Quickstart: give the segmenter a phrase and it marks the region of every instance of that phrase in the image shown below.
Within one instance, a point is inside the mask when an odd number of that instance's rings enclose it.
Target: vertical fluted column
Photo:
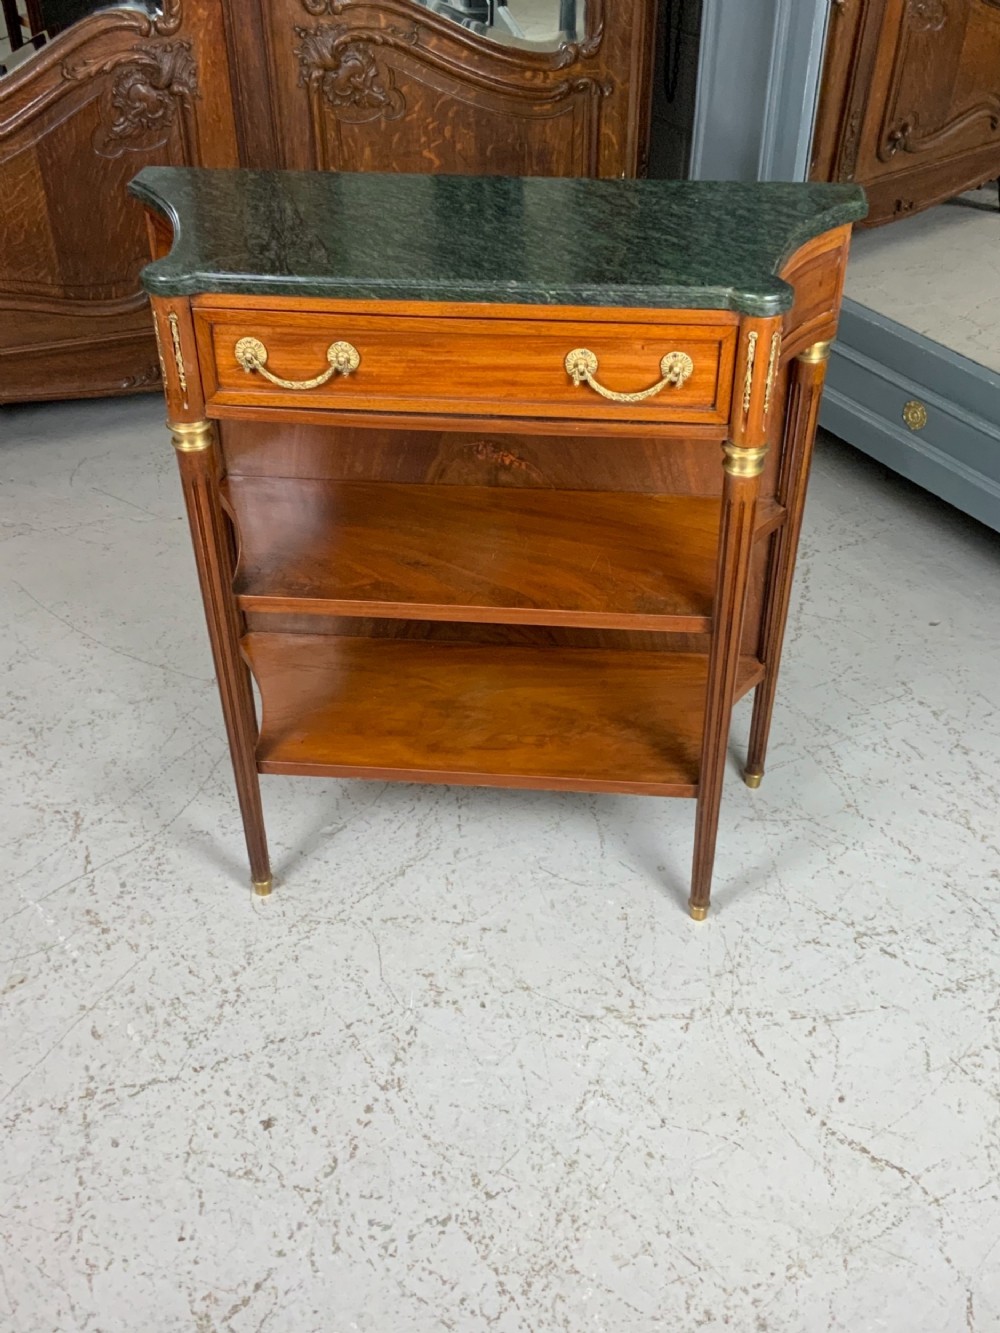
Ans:
[[[702,756],[699,784],[690,906],[691,917],[701,921],[708,913],[730,726],[740,653],[760,478],[767,452],[767,446],[745,449],[729,444],[724,447],[725,457],[719,556],[713,617],[713,631],[709,661]]]
[[[756,690],[744,781],[752,788],[759,787],[763,777],[783,645],[789,610],[793,575],[800,539],[808,479],[831,343],[818,341],[796,358],[790,385],[786,423],[786,466],[783,470],[778,498],[786,508],[786,521],[775,537],[768,599],[765,607],[761,652],[766,674]]]
[[[220,463],[212,421],[169,423],[178,460],[207,623],[243,822],[254,890],[261,897],[271,892],[272,883],[256,761],[257,724],[250,673],[239,651],[240,622],[232,587],[233,570],[230,534],[219,494]]]
[[[717,569],[708,667],[689,911],[694,920],[703,920],[708,914],[732,712],[740,659],[761,476],[767,460],[771,410],[779,372],[782,332],[780,319],[745,319],[742,325],[731,416],[730,438],[723,447],[723,479]]]

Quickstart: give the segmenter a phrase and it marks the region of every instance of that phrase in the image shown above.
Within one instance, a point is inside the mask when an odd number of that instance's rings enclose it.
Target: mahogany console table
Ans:
[[[826,356],[836,328],[851,224],[865,215],[863,192],[852,186],[267,173],[159,168],[144,170],[131,187],[147,206],[154,261],[145,271],[250,858],[254,889],[264,895],[272,884],[257,775],[271,773],[693,797],[698,800],[690,913],[707,915],[733,699],[757,689],[745,781],[761,783]],[[251,672],[262,694],[262,721],[256,721]]]

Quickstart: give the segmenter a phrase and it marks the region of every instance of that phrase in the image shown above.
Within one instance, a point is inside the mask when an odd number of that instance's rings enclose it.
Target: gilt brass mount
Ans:
[[[927,407],[917,399],[907,401],[903,408],[902,417],[905,424],[912,432],[918,432],[924,429],[929,421]]]
[[[599,368],[599,359],[590,349],[580,348],[569,352],[565,359],[565,369],[575,385],[580,386],[586,384],[596,392],[610,401],[622,403],[638,403],[654,397],[669,387],[680,388],[689,380],[694,372],[694,362],[687,353],[676,351],[668,353],[661,359],[660,368],[661,380],[650,388],[635,392],[619,392],[611,390],[599,383],[596,378]]]
[[[730,476],[749,478],[759,476],[763,471],[768,451],[768,445],[752,448],[744,448],[727,442],[723,447],[725,457],[723,467]]]
[[[303,391],[323,386],[338,374],[349,375],[358,369],[361,362],[360,352],[350,343],[343,341],[334,342],[327,350],[328,370],[310,379],[298,381],[281,378],[267,369],[268,351],[264,343],[255,337],[244,337],[237,342],[235,348],[236,359],[247,374],[258,373],[276,386],[295,391]]]
[[[196,453],[211,449],[214,442],[214,431],[212,423],[208,419],[189,423],[167,422],[168,426],[172,433],[172,441],[175,448],[179,453]]]
[[[810,364],[819,364],[828,360],[832,346],[832,341],[818,341],[805,349],[797,356],[800,361]]]

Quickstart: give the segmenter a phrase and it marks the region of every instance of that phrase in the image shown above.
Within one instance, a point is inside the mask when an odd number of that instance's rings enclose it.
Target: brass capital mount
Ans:
[[[763,471],[768,451],[768,445],[746,448],[726,442],[723,446],[725,457],[723,467],[730,476],[750,478],[759,476]]]
[[[214,429],[211,421],[202,420],[190,423],[172,422],[167,423],[172,435],[173,446],[180,453],[196,453],[211,449],[214,442]]]

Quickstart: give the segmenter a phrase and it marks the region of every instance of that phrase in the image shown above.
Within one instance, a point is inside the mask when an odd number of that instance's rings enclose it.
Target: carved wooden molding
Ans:
[[[384,32],[367,32],[329,25],[320,25],[313,29],[297,27],[294,32],[301,42],[295,51],[300,63],[300,85],[321,96],[325,104],[338,118],[355,123],[365,123],[380,119],[393,120],[401,117],[406,108],[405,99],[397,87],[392,70],[378,62],[372,48],[382,45],[399,46],[416,45],[420,36],[416,30],[389,29]]]
[[[418,25],[409,28],[361,29],[345,25],[320,24],[313,28],[296,27],[295,33],[301,44],[295,49],[300,62],[300,85],[319,95],[336,114],[359,123],[380,118],[396,119],[405,109],[405,98],[397,88],[389,64],[365,48],[374,47],[406,54],[430,68],[445,73],[462,83],[506,98],[528,100],[549,105],[575,94],[588,93],[599,100],[612,94],[613,84],[587,75],[546,84],[529,77],[520,83],[471,66],[458,54],[425,46]]]
[[[111,73],[115,75],[105,96],[107,109],[94,139],[94,149],[101,156],[115,158],[127,151],[149,151],[166,143],[178,119],[179,110],[188,109],[198,94],[197,68],[190,41],[140,43],[128,51],[107,58],[85,60],[73,66],[64,63],[62,71],[66,80],[80,82]]]
[[[76,58],[79,52],[92,49],[95,43],[118,36],[124,39],[154,39],[174,35],[182,28],[184,0],[162,0],[160,14],[153,15],[136,8],[114,8],[101,10],[75,22],[42,47],[32,58],[15,67],[0,83],[0,139],[11,133],[17,133],[24,121],[36,119],[46,108],[66,95],[68,84],[77,81],[71,72],[87,62]],[[139,49],[148,49],[145,43]]]
[[[889,161],[900,151],[912,154],[932,151],[945,142],[978,122],[985,121],[989,129],[995,133],[1000,130],[1000,94],[985,97],[977,104],[933,131],[922,133],[914,120],[905,120],[889,128],[879,149],[878,157],[883,161]],[[989,144],[971,145],[970,151],[974,151],[976,147],[987,148]]]
[[[577,43],[563,43],[549,51],[539,51],[501,43],[462,27],[446,17],[425,8],[415,0],[380,0],[378,12],[408,20],[418,28],[454,41],[490,57],[499,64],[513,67],[564,69],[598,54],[603,43],[606,29],[605,0],[587,0],[588,34]],[[303,10],[312,17],[350,17],[351,10],[359,8],[359,0],[300,0]]]
[[[162,369],[161,364],[157,361],[147,366],[144,370],[123,379],[118,386],[123,392],[137,389],[158,387],[163,384]]]
[[[890,84],[877,150],[878,159],[886,164],[901,152],[911,154],[930,153],[978,123],[995,134],[1000,129],[1000,73],[997,74],[997,90],[987,92],[974,104],[937,127],[924,132],[921,128],[919,114],[900,110],[904,73],[912,65],[914,58],[910,48],[915,34],[926,42],[941,40],[927,35],[940,32],[954,16],[950,13],[947,0],[908,0],[905,19],[895,53]],[[983,0],[993,8],[1000,9],[1000,0]],[[988,145],[969,145],[970,149]]]
[[[856,172],[860,146],[860,137],[866,103],[877,52],[877,28],[871,22],[872,0],[861,0],[855,23],[852,56],[849,67],[851,72],[844,117],[844,128],[836,159],[836,179],[843,181],[853,180]]]
[[[19,282],[6,277],[2,290],[4,311],[12,310],[28,314],[48,314],[76,318],[84,314],[89,318],[111,318],[127,315],[148,306],[148,299],[144,291],[137,286],[138,276],[131,274],[115,283],[103,282],[69,291],[62,289],[57,292],[42,290],[38,281]],[[129,285],[134,288],[125,295],[108,298],[94,293],[115,286]]]
[[[396,81],[397,69],[433,86],[440,93],[464,100],[471,90],[497,108],[500,102],[512,113],[549,118],[564,103],[566,114],[583,118],[573,140],[580,145],[575,174],[597,176],[599,168],[600,109],[603,100],[613,92],[612,83],[588,76],[541,81],[536,77],[520,83],[473,67],[447,50],[430,49],[421,44],[419,28],[362,29],[343,24],[319,24],[313,28],[295,28],[300,69],[299,84],[308,90],[313,141],[313,160],[317,169],[342,169],[345,154],[341,131],[348,126],[399,120],[406,111],[406,100]]]
[[[948,20],[948,12],[946,0],[909,0],[907,19],[913,31],[936,31],[941,29]]]
[[[160,14],[152,18],[150,26],[150,32],[160,36],[174,36],[180,29],[183,22],[183,0],[161,0]]]

